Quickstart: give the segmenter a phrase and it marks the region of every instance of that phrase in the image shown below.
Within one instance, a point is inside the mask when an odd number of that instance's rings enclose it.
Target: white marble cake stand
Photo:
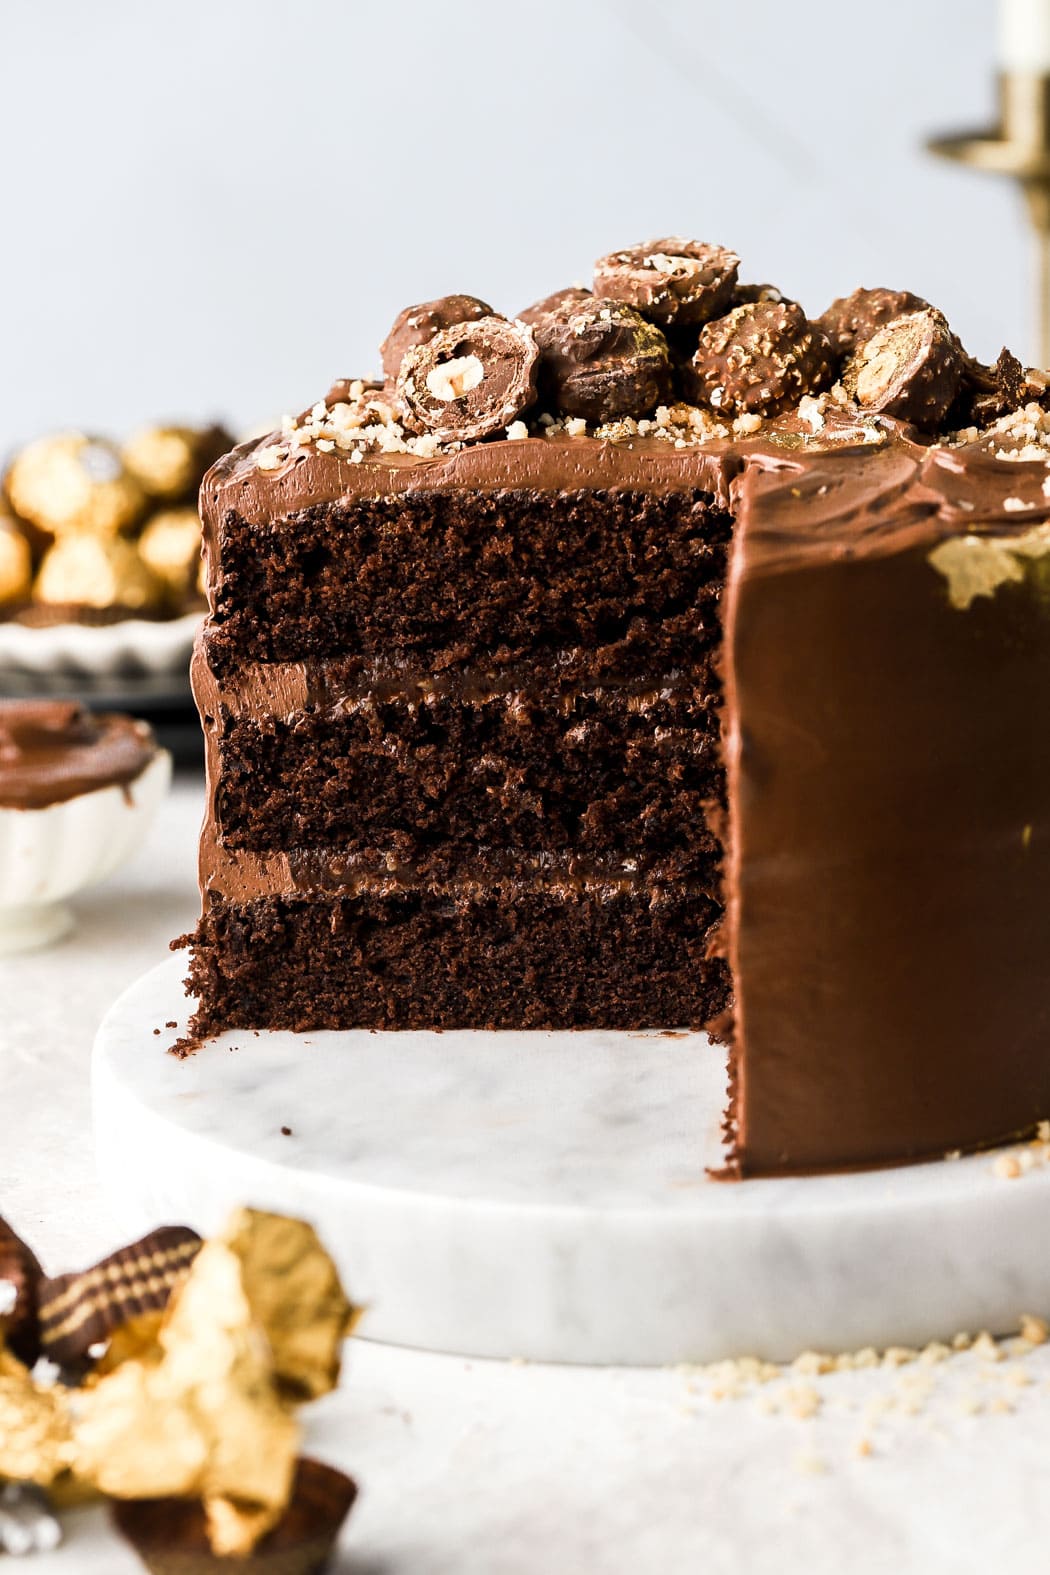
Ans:
[[[1050,1168],[1008,1182],[995,1174],[990,1156],[854,1175],[725,1184],[708,1179],[703,1166],[719,1161],[718,1124],[723,1098],[722,1056],[702,1037],[614,1033],[231,1033],[182,1062],[165,1053],[186,1017],[182,959],[172,957],[119,998],[100,1027],[93,1060],[97,1162],[118,1223],[130,1235],[171,1220],[209,1231],[239,1202],[286,1211],[312,1220],[337,1258],[355,1298],[370,1303],[364,1333],[379,1340],[478,1356],[621,1364],[665,1364],[752,1353],[783,1360],[803,1350],[921,1343],[964,1329],[1015,1329],[1020,1313],[1050,1311]]]

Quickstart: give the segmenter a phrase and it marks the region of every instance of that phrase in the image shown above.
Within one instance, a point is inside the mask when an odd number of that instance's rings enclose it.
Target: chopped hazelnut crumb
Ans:
[[[1044,1344],[1050,1337],[1050,1325],[1045,1318],[1029,1314],[1023,1314],[1020,1321],[1020,1336],[1034,1346]]]

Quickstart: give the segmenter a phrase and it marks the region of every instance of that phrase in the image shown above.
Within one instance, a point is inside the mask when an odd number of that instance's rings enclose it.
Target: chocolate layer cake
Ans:
[[[228,1028],[708,1028],[729,1046],[728,1172],[746,1175],[898,1161],[1015,1137],[1050,1114],[1050,990],[1041,961],[1050,945],[1050,743],[1044,723],[1050,632],[1050,429],[1045,380],[1004,353],[993,368],[973,361],[935,308],[905,292],[857,291],[814,321],[768,286],[740,286],[735,256],[722,248],[669,239],[600,259],[593,294],[574,286],[507,320],[474,297],[450,297],[403,312],[383,348],[386,384],[340,383],[307,413],[213,466],[201,492],[210,609],[192,674],[208,743],[209,808],[200,850],[203,905],[189,972],[200,1036]]]

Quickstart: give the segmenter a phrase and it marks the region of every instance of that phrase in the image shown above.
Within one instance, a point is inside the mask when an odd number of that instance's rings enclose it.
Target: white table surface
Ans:
[[[479,1362],[386,1348],[359,1340],[350,1347],[341,1391],[306,1413],[308,1449],[354,1473],[363,1489],[335,1569],[370,1575],[527,1575],[580,1571],[587,1575],[794,1575],[881,1575],[886,1572],[956,1575],[1050,1568],[1050,1346],[998,1364],[972,1353],[935,1365],[806,1378],[791,1374],[737,1398],[717,1399],[710,1377],[679,1371],[573,1369]],[[164,955],[168,939],[190,927],[196,914],[195,842],[202,800],[198,784],[179,781],[145,849],[131,868],[77,902],[77,932],[52,951],[0,961],[0,1209],[55,1270],[74,1267],[119,1244],[95,1184],[89,1117],[88,1062],[95,1025],[115,994]],[[66,1518],[66,1547],[31,1564],[38,1575],[122,1575],[139,1567],[94,1509]]]

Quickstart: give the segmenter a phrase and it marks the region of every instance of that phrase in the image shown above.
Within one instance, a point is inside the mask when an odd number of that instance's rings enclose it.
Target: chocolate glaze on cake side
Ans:
[[[508,322],[476,299],[459,322],[441,300],[403,313],[385,346],[386,385],[345,382],[270,439],[234,451],[211,470],[201,492],[210,611],[194,660],[194,685],[208,740],[209,809],[201,844],[202,921],[191,941],[198,1035],[229,1027],[709,1027],[729,1044],[728,1174],[754,1175],[899,1162],[1016,1137],[1050,1114],[1050,989],[1040,962],[1050,941],[1050,747],[1041,724],[1050,622],[1050,432],[1045,379],[1005,354],[990,368],[971,360],[937,311],[907,292],[857,291],[814,322],[770,287],[739,286],[732,252],[665,239],[600,260],[595,295],[573,286]]]

